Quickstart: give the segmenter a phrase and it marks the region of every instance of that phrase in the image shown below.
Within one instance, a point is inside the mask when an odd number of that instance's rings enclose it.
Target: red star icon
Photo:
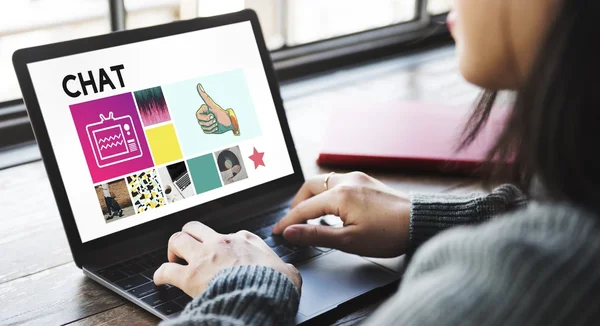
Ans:
[[[256,148],[254,148],[253,153],[249,158],[254,162],[255,169],[257,169],[259,165],[265,166],[263,159],[264,153],[265,152],[258,152]]]

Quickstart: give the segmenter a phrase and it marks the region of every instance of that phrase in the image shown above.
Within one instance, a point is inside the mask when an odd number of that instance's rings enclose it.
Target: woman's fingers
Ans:
[[[311,179],[306,181],[305,182],[298,191],[296,195],[294,197],[292,201],[291,206],[292,209],[296,207],[299,203],[317,194],[313,192],[314,188],[315,179]]]
[[[340,228],[331,227],[319,225],[293,225],[288,227],[283,231],[283,235],[286,240],[294,244],[302,246],[318,246],[337,249],[346,250],[346,247],[349,242],[349,235],[355,226],[351,226]]]
[[[295,208],[299,203],[309,198],[322,193],[326,190],[325,187],[325,180],[327,177],[327,175],[322,175],[315,177],[308,180],[303,184],[291,203],[291,208]],[[343,178],[343,175],[338,174],[334,174],[329,177],[327,184],[329,189],[340,183],[340,179]]]
[[[186,266],[174,263],[163,263],[155,272],[153,278],[155,285],[171,284],[181,289],[183,286],[182,282],[184,282],[185,278],[181,276],[185,275],[186,270]]]
[[[278,222],[273,229],[273,234],[281,234],[285,228],[291,225],[303,223],[310,219],[317,218],[329,214],[338,215],[339,205],[339,198],[332,192],[325,192],[305,200],[300,204],[291,209],[289,213]]]
[[[203,242],[212,240],[218,238],[219,234],[209,227],[198,221],[195,221],[186,223],[182,229],[182,231],[188,234],[194,238],[198,241]]]
[[[168,244],[168,260],[171,262],[176,262],[178,257],[179,258],[189,261],[193,254],[201,250],[200,245],[198,241],[188,234],[184,232],[177,232],[170,237]]]

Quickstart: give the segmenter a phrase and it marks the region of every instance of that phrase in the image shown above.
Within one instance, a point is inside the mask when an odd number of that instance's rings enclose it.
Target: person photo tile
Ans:
[[[104,183],[95,187],[96,192],[101,209],[106,223],[113,222],[136,214],[135,213],[126,183],[124,179],[120,179],[112,182]]]

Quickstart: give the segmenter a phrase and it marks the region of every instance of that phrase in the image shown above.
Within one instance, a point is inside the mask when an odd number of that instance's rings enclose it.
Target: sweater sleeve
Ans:
[[[441,231],[457,226],[477,224],[491,219],[503,213],[526,206],[527,200],[525,195],[514,185],[506,184],[494,189],[490,194],[469,194],[465,195],[445,194],[431,194],[411,193],[411,210],[409,236],[409,246],[408,255],[410,256],[425,242]]]
[[[252,325],[295,325],[295,319],[298,309],[300,296],[292,282],[283,274],[271,268],[262,266],[237,266],[220,271],[212,280],[204,293],[190,302],[179,316],[171,320],[162,322],[160,326],[193,325],[197,326],[204,325],[229,325],[233,326]]]
[[[600,225],[597,221],[597,216],[581,214],[568,207],[551,206],[540,208],[530,207],[477,226],[457,227],[442,233],[426,243],[416,253],[404,276],[398,292],[379,308],[367,321],[366,325],[491,325],[598,325],[600,314],[598,307],[600,296]]]

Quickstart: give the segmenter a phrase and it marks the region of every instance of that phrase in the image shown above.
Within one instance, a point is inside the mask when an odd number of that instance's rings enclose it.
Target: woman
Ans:
[[[363,174],[331,175],[324,188],[322,177],[306,182],[294,200],[291,211],[273,230],[294,243],[327,246],[358,254],[390,257],[415,252],[398,292],[366,321],[372,325],[452,325],[591,324],[600,321],[600,184],[594,143],[599,137],[600,107],[600,50],[596,44],[600,38],[600,0],[456,0],[456,11],[448,20],[456,40],[461,72],[468,81],[489,90],[515,90],[518,94],[509,123],[491,156],[494,160],[515,159],[513,174],[516,184],[527,190],[529,204],[516,186],[505,185],[482,197],[413,194],[406,196]],[[169,260],[174,263],[177,257],[183,257],[190,265],[166,263],[153,275],[157,284],[172,283],[196,298],[177,319],[167,324],[293,324],[298,305],[301,279],[295,268],[282,262],[260,239],[246,232],[222,236],[197,221],[188,224],[169,240]],[[495,96],[489,91],[482,99],[466,131],[466,143],[473,140],[488,115]],[[336,214],[344,220],[345,228],[330,228],[297,223],[328,213]]]
[[[103,193],[108,213],[108,215],[106,218],[107,221],[114,218],[117,214],[120,217],[124,216],[123,215],[123,211],[118,203],[118,202],[111,194],[108,184],[102,184],[101,186]]]

